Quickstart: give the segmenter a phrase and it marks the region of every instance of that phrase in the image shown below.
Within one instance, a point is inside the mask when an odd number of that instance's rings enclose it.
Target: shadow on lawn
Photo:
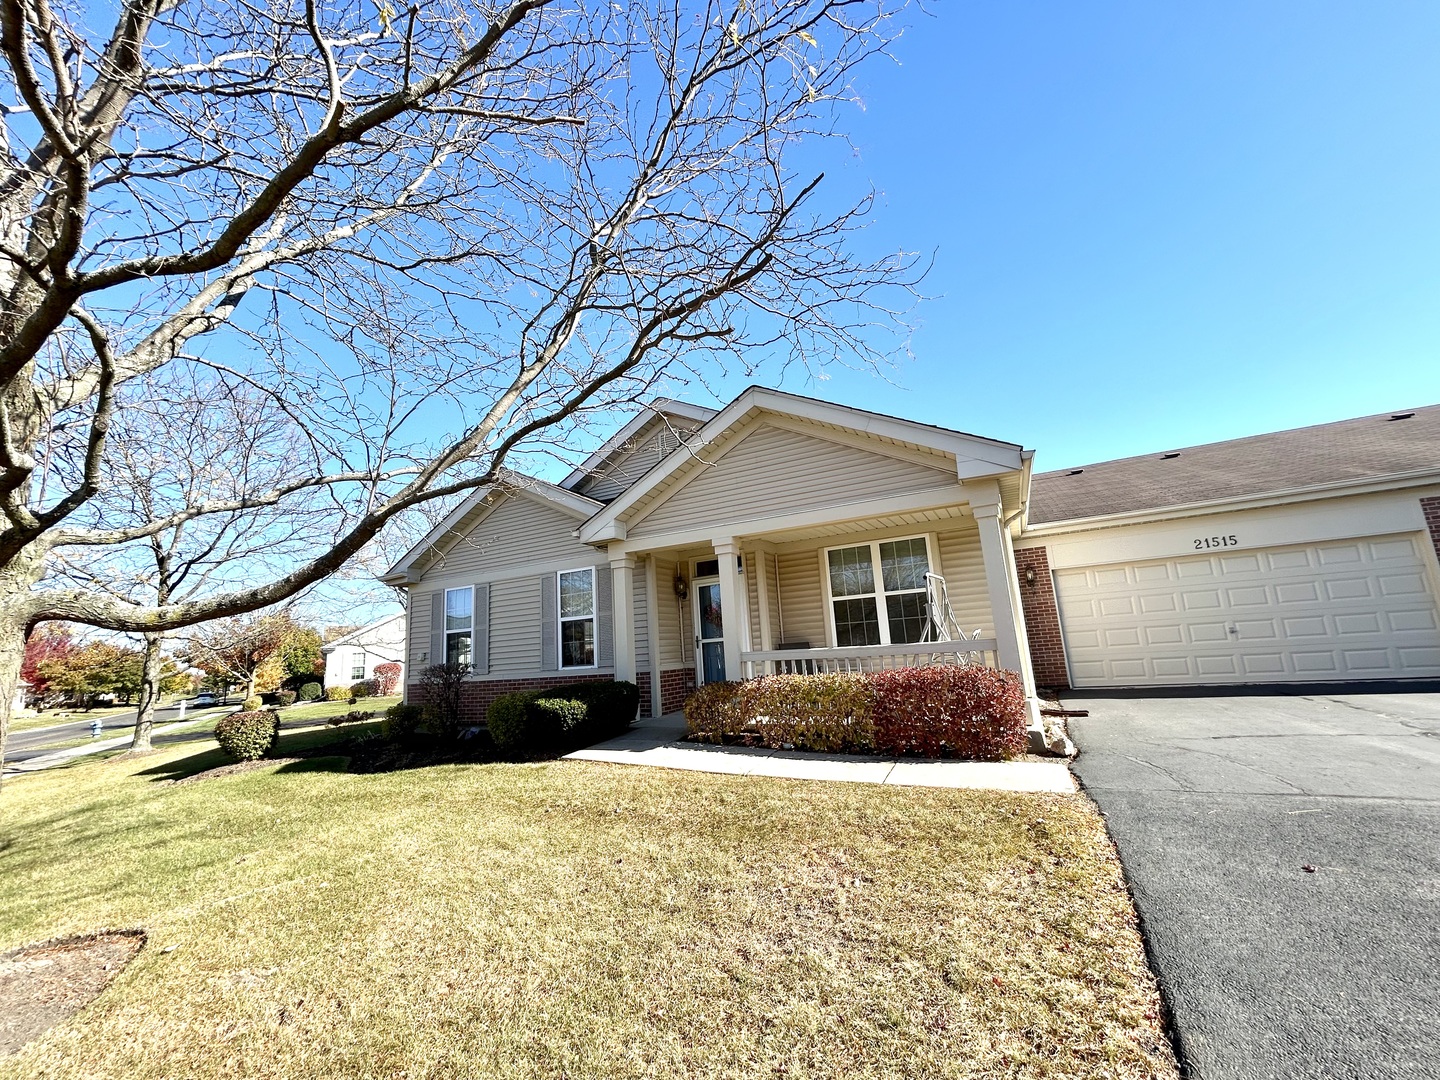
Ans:
[[[408,770],[448,764],[483,764],[499,760],[492,742],[483,732],[470,739],[455,742],[445,741],[420,733],[403,742],[393,743],[380,739],[377,722],[336,728],[324,728],[282,733],[267,760],[282,761],[275,773],[303,773],[326,772],[365,774]],[[225,769],[235,763],[216,745],[198,753],[162,763],[138,773],[159,782],[186,780],[212,770]]]

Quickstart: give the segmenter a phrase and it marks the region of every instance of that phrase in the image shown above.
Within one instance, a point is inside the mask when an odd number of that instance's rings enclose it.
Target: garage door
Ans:
[[[1109,566],[1060,570],[1055,573],[1057,599],[1072,681],[1075,687],[1248,683],[1440,677],[1440,617],[1426,581],[1419,538],[1403,535]]]

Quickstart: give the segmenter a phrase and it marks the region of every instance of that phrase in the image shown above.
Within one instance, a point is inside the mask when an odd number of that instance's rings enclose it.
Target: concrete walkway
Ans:
[[[737,775],[965,789],[981,789],[1026,792],[1075,793],[1076,786],[1065,761],[1021,761],[997,763],[956,761],[927,761],[863,755],[826,754],[741,747],[727,747],[684,742],[684,716],[678,713],[639,721],[629,732],[615,739],[566,755],[570,759]]]

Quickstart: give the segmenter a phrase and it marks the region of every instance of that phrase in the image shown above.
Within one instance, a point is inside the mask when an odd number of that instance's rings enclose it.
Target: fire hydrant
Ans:
[[[103,730],[103,726],[101,718],[97,717],[91,720],[90,726],[92,739],[99,738]]]

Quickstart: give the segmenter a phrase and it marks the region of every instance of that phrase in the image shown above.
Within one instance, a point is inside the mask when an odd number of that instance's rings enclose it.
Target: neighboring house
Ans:
[[[374,678],[374,668],[380,664],[405,662],[406,646],[406,613],[400,612],[383,618],[344,635],[322,646],[321,651],[325,661],[324,687],[328,688],[334,686],[348,687],[357,682]]]
[[[1036,687],[1440,677],[1440,570],[1434,545],[1440,529],[1440,406],[1418,411],[1402,421],[1383,416],[1032,477],[1030,451],[1014,444],[752,386],[719,411],[656,401],[558,485],[517,476],[474,493],[384,577],[408,590],[410,673],[446,657],[472,665],[464,709],[475,720],[500,692],[580,679],[632,679],[641,686],[641,715],[674,711],[697,683],[794,670],[855,670],[968,656],[1020,672],[1037,723]]]

